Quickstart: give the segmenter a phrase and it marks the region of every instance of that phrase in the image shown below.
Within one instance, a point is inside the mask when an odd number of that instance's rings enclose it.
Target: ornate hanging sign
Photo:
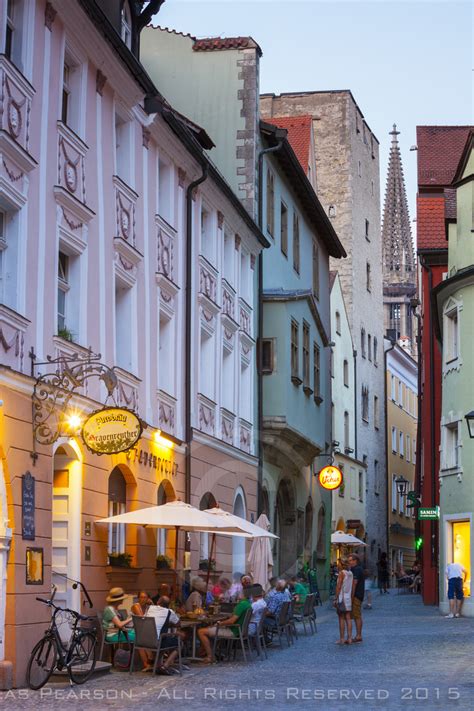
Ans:
[[[91,414],[84,423],[82,429],[82,437],[87,448],[96,454],[114,454],[127,451],[133,447],[141,437],[142,431],[142,423],[135,413],[123,408],[105,408]]]
[[[320,470],[318,477],[320,485],[325,489],[330,490],[334,490],[340,487],[343,481],[343,475],[340,469],[331,465],[329,465]]]

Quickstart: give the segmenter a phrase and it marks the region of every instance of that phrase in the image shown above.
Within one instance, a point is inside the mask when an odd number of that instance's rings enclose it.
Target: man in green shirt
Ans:
[[[208,664],[212,663],[212,652],[210,638],[216,637],[218,631],[218,638],[233,638],[239,636],[239,632],[238,627],[242,627],[246,613],[252,607],[250,602],[246,597],[236,604],[230,617],[218,622],[216,626],[204,628],[198,630],[198,636],[202,646],[207,654],[202,661]]]

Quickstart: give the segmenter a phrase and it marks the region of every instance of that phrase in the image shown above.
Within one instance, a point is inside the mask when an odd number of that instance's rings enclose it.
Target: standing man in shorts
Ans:
[[[364,571],[360,563],[360,557],[356,554],[351,554],[348,558],[351,571],[353,575],[352,596],[352,607],[351,616],[355,623],[356,629],[356,637],[351,640],[354,642],[362,642],[362,628],[363,624],[362,617],[362,603],[364,598],[365,588],[365,582]]]
[[[464,580],[467,573],[466,569],[459,563],[449,563],[446,568],[446,576],[448,580],[448,597],[450,609],[449,614],[446,615],[447,618],[460,617],[460,613],[464,598],[463,585]]]

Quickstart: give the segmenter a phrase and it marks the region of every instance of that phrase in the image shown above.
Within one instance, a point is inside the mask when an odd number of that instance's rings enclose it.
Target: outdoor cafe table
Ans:
[[[197,629],[200,626],[210,626],[215,625],[218,621],[229,618],[229,613],[218,613],[220,614],[208,615],[204,615],[197,618],[189,618],[182,616],[180,620],[180,625],[181,629],[192,628],[192,656],[188,658],[193,661],[199,661],[202,659],[196,655]]]

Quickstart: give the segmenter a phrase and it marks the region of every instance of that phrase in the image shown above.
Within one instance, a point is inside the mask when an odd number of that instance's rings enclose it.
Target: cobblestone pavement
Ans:
[[[234,662],[202,667],[195,665],[181,677],[154,677],[141,673],[114,672],[89,682],[83,687],[54,684],[38,692],[23,690],[0,692],[0,706],[10,709],[143,709],[213,711],[243,709],[251,706],[258,709],[317,708],[324,711],[362,709],[377,709],[409,711],[416,709],[455,711],[474,710],[474,619],[444,619],[435,608],[423,606],[419,596],[399,595],[393,593],[381,597],[375,592],[373,609],[364,611],[364,643],[341,647],[335,645],[337,622],[335,612],[326,605],[318,610],[318,632],[315,636],[300,637],[293,647],[269,650],[269,660],[249,663]]]

